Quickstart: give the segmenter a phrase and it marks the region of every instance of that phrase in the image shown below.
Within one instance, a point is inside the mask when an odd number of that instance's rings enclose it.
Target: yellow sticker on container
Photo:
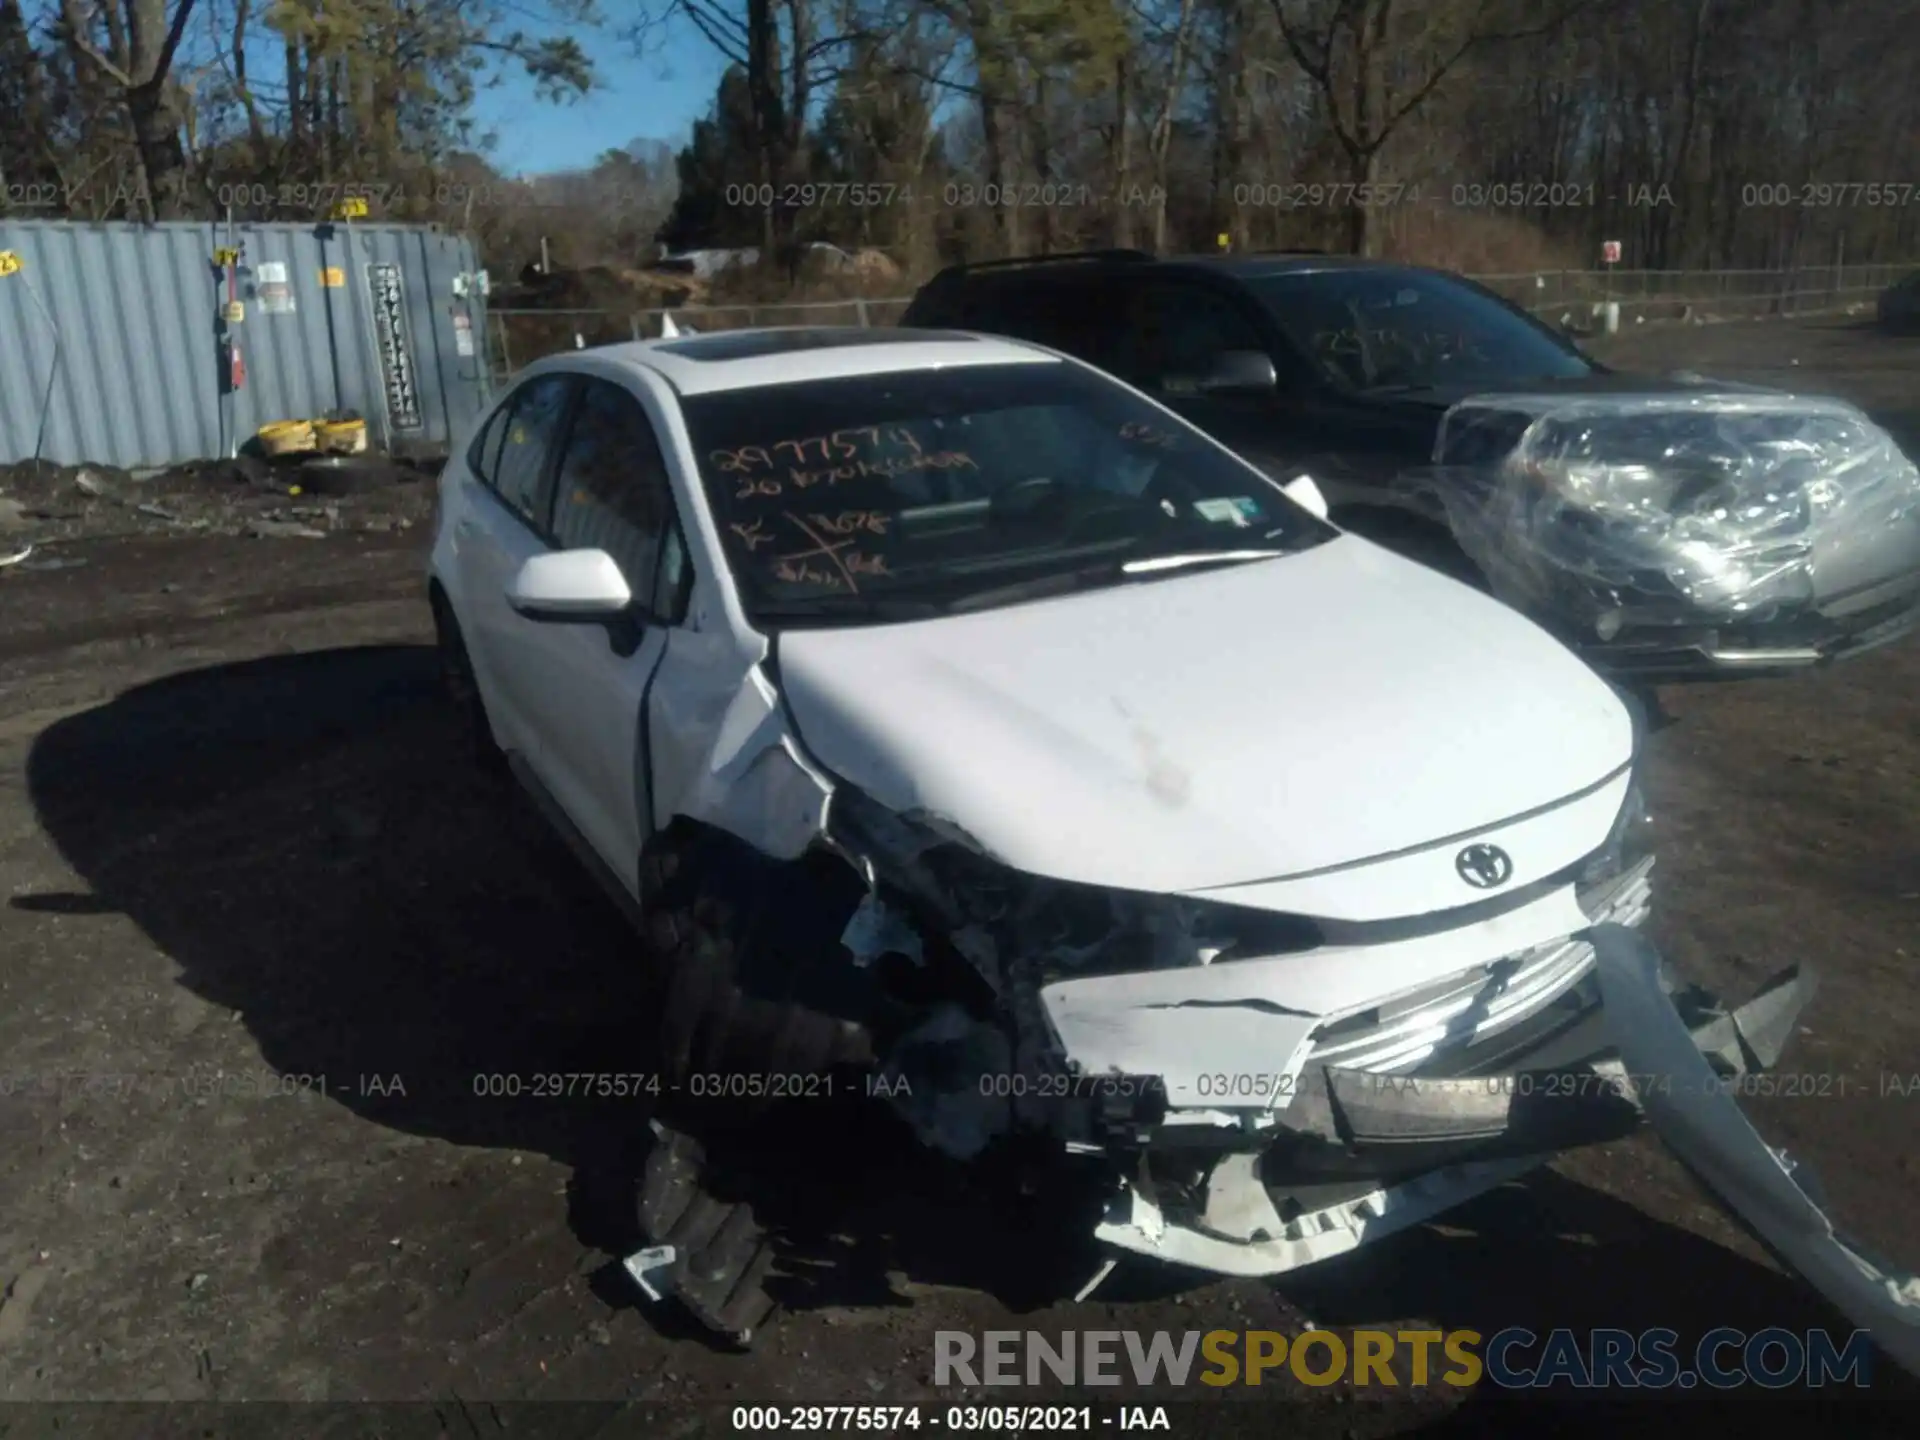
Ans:
[[[9,276],[18,272],[23,268],[23,261],[16,251],[0,251],[0,277]]]
[[[344,270],[339,267],[327,267],[320,270],[319,275],[322,286],[326,288],[344,288],[345,280]]]

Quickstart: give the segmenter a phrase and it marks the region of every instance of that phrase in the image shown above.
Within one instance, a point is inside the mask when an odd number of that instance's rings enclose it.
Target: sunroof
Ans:
[[[956,332],[884,327],[801,327],[714,333],[678,339],[655,347],[659,352],[699,361],[721,361],[747,359],[824,349],[931,340],[956,341],[976,338]]]

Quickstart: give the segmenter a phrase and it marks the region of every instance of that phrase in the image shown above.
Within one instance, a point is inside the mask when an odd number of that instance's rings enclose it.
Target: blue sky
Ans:
[[[643,53],[636,54],[632,42],[609,32],[587,35],[582,41],[594,61],[599,85],[592,94],[576,101],[558,104],[540,100],[525,75],[506,75],[498,87],[481,91],[473,111],[481,129],[497,132],[498,142],[489,159],[503,173],[520,174],[588,166],[603,152],[638,138],[663,140],[677,150],[686,139],[693,121],[707,112],[726,64],[716,49],[685,22],[672,22],[647,40]]]

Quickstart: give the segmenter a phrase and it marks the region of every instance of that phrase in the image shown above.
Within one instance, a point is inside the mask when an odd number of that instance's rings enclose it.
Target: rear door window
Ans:
[[[498,425],[502,432],[490,484],[501,500],[532,527],[544,533],[546,504],[542,490],[574,381],[567,375],[549,375],[532,380],[516,393]]]
[[[967,300],[963,325],[967,328],[1035,342],[1098,365],[1111,346],[1112,317],[1106,308],[1111,292],[1087,278],[1034,275],[1013,283],[1003,282],[983,285]]]
[[[1156,281],[1130,287],[1125,304],[1123,338],[1114,355],[1115,372],[1142,388],[1175,392],[1190,391],[1194,382],[1209,373],[1218,356],[1228,351],[1270,351],[1254,319],[1228,296],[1206,285],[1183,282]]]

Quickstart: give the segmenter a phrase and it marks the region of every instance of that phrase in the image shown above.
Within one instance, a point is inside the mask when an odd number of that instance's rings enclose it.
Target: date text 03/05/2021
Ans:
[[[1150,1405],[1074,1406],[1052,1405],[906,1405],[802,1405],[734,1406],[730,1428],[737,1433],[849,1432],[900,1434],[927,1432],[1002,1434],[1033,1432],[1172,1431],[1166,1407]]]

